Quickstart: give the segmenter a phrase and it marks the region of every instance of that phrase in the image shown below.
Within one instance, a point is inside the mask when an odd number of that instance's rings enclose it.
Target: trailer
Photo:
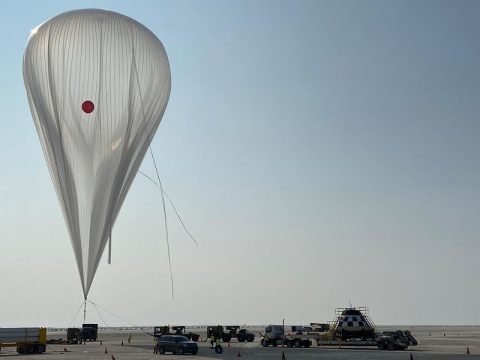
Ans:
[[[374,339],[349,339],[344,341],[340,339],[334,339],[328,340],[320,338],[317,339],[317,346],[354,347],[376,347],[380,350],[406,350],[410,346],[416,346],[417,342],[416,340],[409,331],[404,331],[398,330],[394,332],[377,333]]]
[[[25,327],[23,328],[0,328],[0,350],[4,347],[16,347],[16,351],[21,354],[25,354],[42,353],[46,351],[46,343],[47,345],[46,332],[47,332],[45,327]]]
[[[336,317],[328,331],[319,334],[316,340],[318,346],[356,346],[365,346],[376,347],[381,350],[406,350],[410,346],[416,346],[418,342],[409,331],[398,330],[393,332],[378,332],[370,316],[366,307],[346,308],[340,308],[336,309]]]
[[[89,341],[97,341],[98,331],[98,324],[83,324],[82,326],[81,335],[84,342],[88,340]]]

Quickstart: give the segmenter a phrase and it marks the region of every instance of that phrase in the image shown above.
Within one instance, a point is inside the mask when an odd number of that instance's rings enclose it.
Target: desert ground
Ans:
[[[302,359],[399,359],[433,359],[449,359],[480,358],[480,326],[379,326],[379,330],[408,329],[416,337],[420,344],[405,351],[381,351],[375,348],[319,347],[314,344],[311,348],[303,349],[275,347],[264,348],[260,346],[260,339],[258,335],[253,343],[238,343],[234,338],[230,345],[223,344],[224,350],[223,354],[216,354],[210,347],[209,342],[205,341],[205,331],[203,327],[186,329],[200,334],[202,338],[199,344],[199,351],[197,355],[159,355],[153,353],[153,338],[147,333],[153,330],[147,327],[139,329],[99,329],[99,341],[78,345],[48,345],[45,353],[41,355],[18,355],[14,348],[5,348],[0,351],[0,357],[14,357],[18,359],[39,357],[43,359],[63,359],[67,360],[94,359],[136,360],[165,359],[231,359],[237,357],[262,360],[272,359],[281,360],[283,351],[287,360]],[[66,339],[65,329],[48,332],[48,339]],[[248,329],[257,334],[263,330],[261,326],[253,326]],[[471,355],[466,354],[468,346]],[[128,343],[129,334],[132,340]]]

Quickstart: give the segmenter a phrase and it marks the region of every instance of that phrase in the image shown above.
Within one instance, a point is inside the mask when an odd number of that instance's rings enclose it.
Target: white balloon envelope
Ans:
[[[100,260],[125,197],[163,116],[170,95],[171,79],[168,58],[161,42],[151,31],[133,19],[111,11],[91,9],[63,13],[45,22],[33,31],[28,41],[23,60],[23,73],[30,108],[43,150],[66,222],[76,259],[84,293],[86,299]]]

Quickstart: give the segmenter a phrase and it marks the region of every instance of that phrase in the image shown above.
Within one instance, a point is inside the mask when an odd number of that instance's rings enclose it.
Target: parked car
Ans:
[[[197,354],[198,350],[198,345],[193,341],[189,340],[186,336],[176,335],[163,335],[158,338],[156,346],[157,350],[160,354],[164,354],[167,352],[171,352],[174,354],[184,354],[186,353]]]

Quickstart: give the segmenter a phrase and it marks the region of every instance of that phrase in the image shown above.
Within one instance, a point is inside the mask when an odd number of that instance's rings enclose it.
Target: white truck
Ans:
[[[16,347],[17,352],[21,354],[27,353],[25,354],[41,353],[45,352],[47,343],[46,328],[42,327],[25,327],[21,328],[0,328],[0,350],[4,347]]]
[[[303,333],[303,331],[298,331],[300,327],[296,326],[293,326],[291,332],[285,334],[285,329],[283,325],[268,325],[265,329],[265,334],[262,334],[261,345],[264,347],[272,346],[285,345],[288,347],[294,347],[298,348],[303,347],[309,348],[312,344],[311,337],[308,333]]]

